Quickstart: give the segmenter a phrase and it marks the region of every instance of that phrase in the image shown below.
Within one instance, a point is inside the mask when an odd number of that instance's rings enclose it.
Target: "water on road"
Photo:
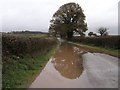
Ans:
[[[42,71],[35,80],[30,87],[31,88],[100,88],[117,88],[118,86],[118,64],[118,59],[114,57],[106,55],[91,53],[85,53],[85,51],[81,51],[80,47],[79,47],[75,45],[66,43],[62,43],[56,52],[51,58]]]
[[[36,79],[31,86],[32,89],[32,87],[35,88],[39,88],[60,87],[65,87],[66,85],[65,83],[69,82],[70,81],[74,81],[79,78],[82,73],[83,69],[83,65],[82,64],[83,62],[81,53],[84,53],[75,45],[74,45],[66,43],[62,43],[56,52],[51,58],[45,67],[42,71],[41,73]],[[68,83],[68,88],[70,84]]]
[[[82,63],[83,62],[82,57],[80,53],[80,49],[77,47],[70,44],[64,43],[60,46],[60,47],[59,49],[52,58],[52,61],[51,62],[56,70],[64,77],[70,79],[74,79],[79,78],[82,73],[83,70]]]

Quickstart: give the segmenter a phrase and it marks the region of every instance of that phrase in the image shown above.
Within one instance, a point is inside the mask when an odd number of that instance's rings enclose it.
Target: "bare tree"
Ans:
[[[108,28],[102,27],[101,26],[98,30],[98,34],[99,32],[101,36],[103,36],[108,35],[108,31],[107,33]]]

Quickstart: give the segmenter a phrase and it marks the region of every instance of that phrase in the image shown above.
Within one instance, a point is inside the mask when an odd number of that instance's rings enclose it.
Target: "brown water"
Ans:
[[[81,53],[83,53],[83,51],[81,51],[79,47],[75,45],[66,43],[62,43],[59,47],[58,49],[48,62],[45,67],[40,74],[32,84],[30,87],[31,88],[52,88],[69,87],[79,87],[79,82],[80,80],[78,79],[82,73],[83,72],[83,68],[82,64],[83,62],[82,58]]]
[[[80,49],[78,47],[71,44],[66,43],[62,43],[59,49],[55,54],[53,57],[51,62],[53,63],[55,69],[64,77],[71,79],[75,79],[79,77],[80,77],[81,74],[83,69],[82,64],[82,58],[80,53]]]

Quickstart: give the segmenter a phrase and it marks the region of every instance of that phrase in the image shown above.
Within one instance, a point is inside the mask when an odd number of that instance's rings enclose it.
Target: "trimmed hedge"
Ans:
[[[120,40],[120,36],[106,36],[102,37],[75,37],[70,40],[76,42],[77,42],[85,44],[90,44],[95,46],[99,46],[102,47],[107,48],[120,49],[120,45],[119,44]]]
[[[45,51],[47,51],[53,47],[53,45],[57,44],[56,43],[56,40],[51,38],[37,38],[23,37],[17,36],[7,35],[3,35],[2,38],[2,47],[3,45],[2,49],[3,57],[7,55],[12,56],[10,55],[23,56],[27,54],[31,54],[38,51],[42,53]]]
[[[4,34],[6,35],[2,35],[2,62],[3,65],[2,70],[2,74],[3,78],[2,83],[3,89],[12,88],[26,88],[27,86],[31,81],[29,79],[33,80],[34,75],[38,74],[37,73],[44,65],[49,59],[52,53],[53,48],[57,45],[56,39],[51,38],[47,37],[36,37],[38,38],[33,37],[14,35]]]

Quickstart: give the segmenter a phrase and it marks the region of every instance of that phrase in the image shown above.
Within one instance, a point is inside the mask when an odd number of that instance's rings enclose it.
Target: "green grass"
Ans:
[[[90,52],[95,52],[108,54],[112,56],[119,57],[120,57],[120,50],[119,50],[108,48],[99,47],[92,45],[81,44],[79,43],[69,42],[77,45],[78,45],[82,48]]]
[[[30,37],[35,38],[43,38],[48,36],[44,34],[33,35],[35,34],[31,35]]]
[[[3,77],[3,88],[25,88],[29,87],[29,86],[35,78],[40,72],[41,70],[48,61],[50,57],[51,57],[54,52],[56,48],[54,47],[53,49],[48,52],[46,53],[48,54],[37,55],[39,56],[32,57],[29,55],[28,55],[23,59],[18,60],[20,61],[16,60],[12,60],[11,64],[4,66],[3,69],[6,68],[7,68]]]

